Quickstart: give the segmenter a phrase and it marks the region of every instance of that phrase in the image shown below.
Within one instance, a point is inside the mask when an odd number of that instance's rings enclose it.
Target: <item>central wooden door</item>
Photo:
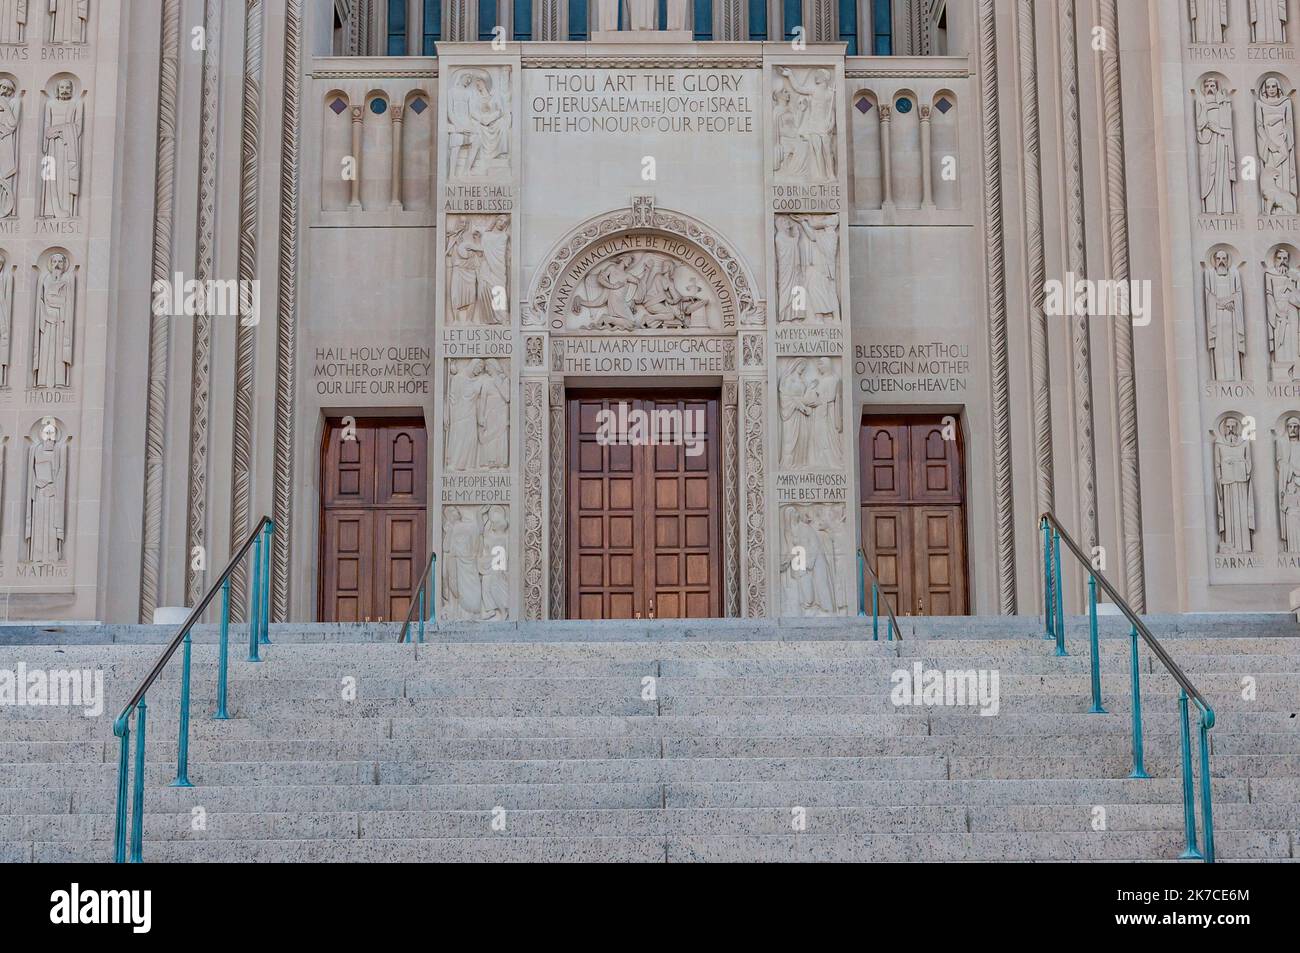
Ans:
[[[348,428],[340,418],[326,421],[321,463],[321,575],[319,615],[320,621],[404,621],[427,558],[427,438],[423,421],[386,418],[359,418]]]
[[[650,395],[643,392],[577,393],[567,400],[567,617],[577,619],[704,618],[721,616],[721,561],[719,425],[717,392]],[[635,421],[637,413],[668,413],[690,414],[699,453],[680,441],[654,444],[643,441],[618,443],[602,438],[602,413],[614,414],[613,420]]]
[[[963,459],[960,431],[953,419],[939,416],[865,417],[860,432],[861,515],[863,548],[879,573],[882,589],[891,599],[898,615],[960,615],[968,612]]]

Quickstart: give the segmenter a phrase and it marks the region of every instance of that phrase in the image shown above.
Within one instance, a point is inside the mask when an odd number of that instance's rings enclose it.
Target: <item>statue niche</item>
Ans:
[[[782,548],[780,558],[783,617],[823,617],[843,614],[846,608],[840,598],[841,568],[837,542],[846,529],[845,505],[841,503],[788,504],[781,509]]]
[[[1256,133],[1259,158],[1258,176],[1263,215],[1293,215],[1297,213],[1298,189],[1295,148],[1295,131],[1291,91],[1285,90],[1277,74],[1268,74],[1258,87],[1255,111]]]
[[[1278,503],[1281,552],[1289,554],[1300,554],[1300,414],[1287,414],[1280,430],[1274,430],[1277,498]]]
[[[463,67],[452,73],[447,105],[449,172],[454,179],[479,179],[509,177],[510,172],[510,151],[512,123],[508,68]]]
[[[25,557],[29,562],[61,562],[65,557],[68,467],[70,438],[55,418],[45,418],[34,427],[32,435],[28,437],[29,446],[26,462],[26,481],[23,537],[25,546]]]
[[[1253,473],[1251,442],[1243,437],[1241,417],[1229,413],[1221,420],[1217,430],[1210,431],[1213,442],[1213,463],[1217,533],[1218,537],[1217,552],[1221,555],[1242,555],[1252,553],[1255,528]]]
[[[510,551],[508,514],[503,505],[485,506],[447,506],[443,512],[442,594],[444,618],[450,621],[500,621],[508,618],[510,606],[508,559]]]
[[[448,216],[446,255],[448,293],[449,297],[446,315],[447,325],[510,325],[510,309],[508,291],[508,273],[510,226],[509,215]]]

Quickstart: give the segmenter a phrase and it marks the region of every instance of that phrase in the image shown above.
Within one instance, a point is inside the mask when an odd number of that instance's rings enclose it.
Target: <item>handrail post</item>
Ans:
[[[265,531],[266,544],[264,548],[262,597],[263,597],[263,611],[261,615],[261,627],[259,635],[260,644],[270,644],[269,633],[270,599],[270,568],[274,543],[274,523],[268,521]]]
[[[858,617],[865,617],[866,613],[865,606],[865,556],[863,551],[860,547],[857,551],[857,579],[858,613]]]
[[[248,662],[260,662],[258,651],[260,621],[260,616],[262,609],[261,591],[262,587],[262,561],[263,535],[259,530],[254,546],[253,585],[249,631],[249,653]]]
[[[1201,859],[1203,854],[1198,850],[1196,841],[1191,752],[1190,747],[1190,731],[1188,717],[1188,697],[1185,690],[1180,687],[1179,706],[1181,729],[1181,742],[1186,850],[1180,855],[1180,859]]]
[[[188,741],[189,729],[191,670],[191,634],[187,631],[183,640],[182,678],[180,701],[177,764],[177,775],[171,786],[178,787],[193,787],[188,778]]]
[[[1045,629],[1044,636],[1045,641],[1055,638],[1054,619],[1054,606],[1055,602],[1052,569],[1051,528],[1047,519],[1043,517],[1042,524],[1043,542],[1044,604]]]
[[[422,583],[419,590],[418,597],[419,609],[418,638],[420,643],[424,643],[425,613],[425,597],[426,583]]]
[[[1097,588],[1096,577],[1094,573],[1090,573],[1088,585],[1089,593],[1089,617],[1090,651],[1091,705],[1088,713],[1106,713],[1101,703],[1101,689],[1099,655],[1097,603]]]
[[[1132,704],[1132,734],[1133,768],[1130,779],[1149,779],[1148,775],[1144,768],[1144,760],[1138,644],[1138,631],[1135,625],[1131,627],[1130,663]]]
[[[1053,544],[1053,578],[1055,582],[1054,590],[1055,600],[1054,618],[1056,629],[1056,656],[1063,657],[1068,655],[1065,646],[1065,632],[1063,606],[1063,581],[1061,575],[1060,550],[1060,537],[1059,530],[1054,527],[1052,532]]]
[[[1204,852],[1204,860],[1208,863],[1215,863],[1212,803],[1212,794],[1209,755],[1208,729],[1213,723],[1213,712],[1203,712],[1199,722],[1199,733],[1201,772],[1202,816]]]
[[[879,582],[873,579],[872,588],[872,615],[873,641],[878,641],[879,617],[878,607],[879,599]]]
[[[227,700],[228,692],[228,647],[230,608],[230,577],[228,574],[222,586],[222,601],[219,649],[219,662],[217,686],[217,708],[213,718],[217,720],[228,720]]]
[[[120,739],[119,768],[115,817],[114,863],[124,863],[126,859],[126,844],[127,806],[129,771],[130,719],[122,719],[115,727],[115,732],[120,730]]]
[[[430,599],[429,610],[430,616],[429,620],[430,624],[436,627],[437,621],[436,615],[437,597],[437,590],[436,553],[431,554],[430,569]]]
[[[143,816],[144,808],[144,779],[147,702],[142,697],[137,707],[137,724],[135,758],[135,774],[133,780],[133,799],[131,831],[130,863],[142,863]]]

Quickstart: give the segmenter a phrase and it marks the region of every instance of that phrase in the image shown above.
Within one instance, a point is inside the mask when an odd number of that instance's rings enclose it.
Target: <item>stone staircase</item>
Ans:
[[[230,722],[212,721],[217,649],[211,626],[195,633],[189,788],[170,788],[175,772],[179,654],[149,696],[144,859],[151,861],[1142,861],[1176,859],[1184,846],[1174,682],[1142,651],[1147,780],[1131,780],[1127,629],[1106,619],[1101,646],[1105,715],[1089,714],[1086,628],[1070,619],[1067,659],[1056,659],[1033,619],[906,619],[904,642],[874,642],[860,621],[543,623],[438,630],[425,645],[397,645],[395,626],[274,626],[261,664],[248,663],[242,629],[231,635]],[[104,668],[107,704],[99,719],[65,708],[0,706],[0,862],[111,860],[118,748],[111,721],[157,657],[167,633],[151,626],[0,627],[0,668]],[[1216,709],[1212,767],[1218,860],[1294,860],[1300,850],[1300,635],[1293,616],[1263,615],[1153,617],[1152,628]],[[920,661],[926,669],[998,671],[999,714],[982,717],[974,707],[897,707],[890,699],[891,675]],[[1243,699],[1244,676],[1255,678],[1255,699]]]

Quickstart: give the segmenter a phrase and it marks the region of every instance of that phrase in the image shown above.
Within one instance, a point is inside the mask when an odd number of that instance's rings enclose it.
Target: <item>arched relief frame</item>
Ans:
[[[524,513],[549,513],[549,518],[526,520],[523,528],[524,578],[523,619],[565,616],[566,544],[564,533],[566,442],[564,438],[566,389],[563,380],[553,376],[548,383],[524,381]],[[730,282],[737,322],[707,334],[739,335],[739,328],[762,327],[766,320],[766,302],[759,297],[753,272],[722,235],[689,215],[655,208],[651,197],[638,196],[632,206],[589,219],[568,232],[541,260],[523,308],[523,326],[549,330],[553,298],[560,280],[590,247],[618,235],[651,232],[682,239],[708,256]],[[723,611],[727,617],[739,617],[743,611],[765,616],[766,579],[750,580],[748,605],[742,604],[742,592],[740,501],[745,494],[747,521],[761,528],[766,524],[765,484],[761,477],[742,485],[742,442],[756,446],[759,459],[765,458],[766,434],[762,412],[742,427],[737,373],[740,369],[740,347],[730,348],[720,396],[723,564]],[[562,341],[551,339],[551,371],[554,376],[564,372]],[[550,438],[543,439],[543,420]],[[560,333],[588,335],[590,331]]]
[[[765,303],[758,296],[758,285],[751,270],[731,249],[731,244],[710,227],[685,213],[655,208],[649,197],[641,197],[630,207],[590,219],[573,229],[544,256],[542,265],[538,270],[524,308],[523,325],[530,327],[549,328],[554,295],[561,279],[592,245],[620,235],[651,232],[684,240],[699,249],[718,266],[729,281],[735,306],[736,321],[741,326],[761,326],[765,320]],[[734,331],[736,326],[727,322],[723,333]]]

